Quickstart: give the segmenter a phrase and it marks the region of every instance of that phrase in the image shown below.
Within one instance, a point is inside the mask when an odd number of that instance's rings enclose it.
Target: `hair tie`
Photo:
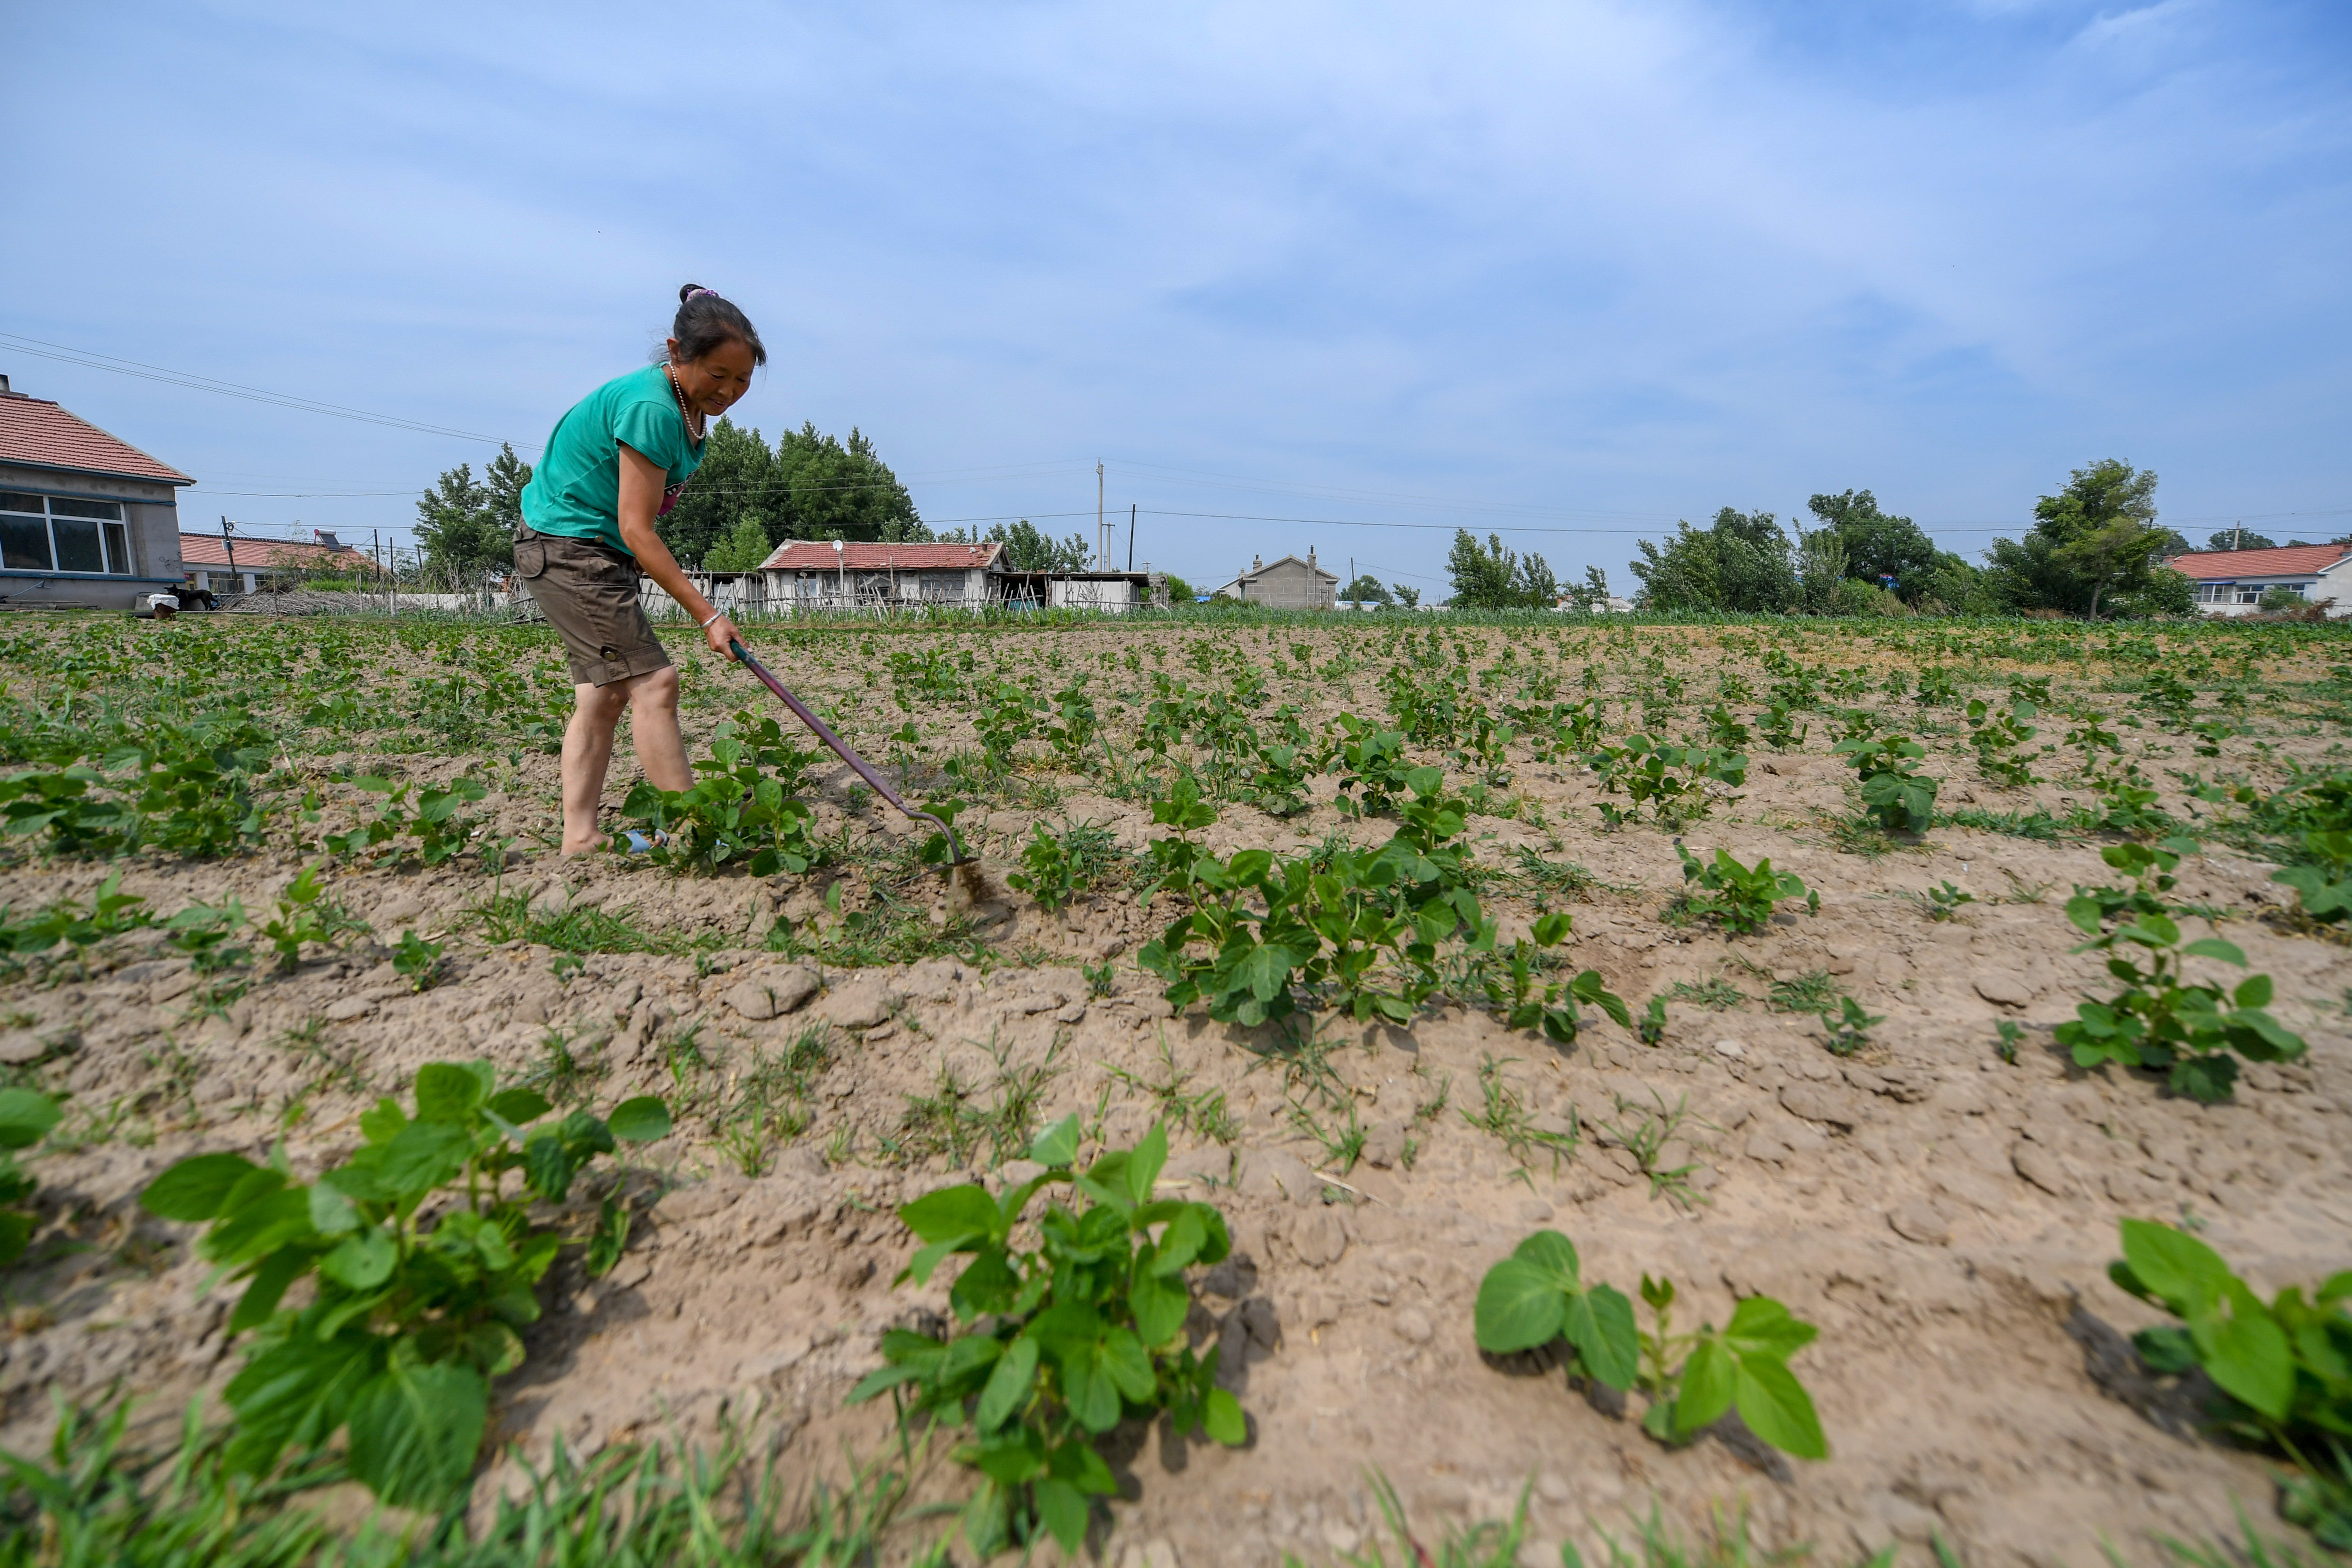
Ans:
[[[713,297],[719,297],[715,290],[700,288],[693,289],[688,295],[686,299],[689,301],[694,298],[708,295]]]

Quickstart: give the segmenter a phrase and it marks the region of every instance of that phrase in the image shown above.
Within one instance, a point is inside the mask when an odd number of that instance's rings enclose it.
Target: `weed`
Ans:
[[[1667,1022],[1664,997],[1652,996],[1643,1013],[1633,1026],[1637,1038],[1643,1046],[1654,1047],[1663,1044]]]
[[[1087,984],[1089,999],[1100,999],[1111,995],[1116,988],[1117,971],[1112,963],[1107,962],[1099,964],[1081,965],[1081,973]]]
[[[937,1336],[895,1328],[882,1336],[883,1366],[861,1381],[849,1397],[855,1404],[891,1391],[902,1415],[971,1426],[971,1440],[957,1451],[982,1477],[961,1516],[964,1536],[981,1557],[1050,1535],[1073,1557],[1087,1532],[1094,1498],[1113,1494],[1118,1484],[1093,1443],[1125,1419],[1147,1419],[1164,1411],[1177,1437],[1199,1429],[1227,1447],[1245,1441],[1244,1416],[1234,1394],[1214,1385],[1217,1351],[1196,1356],[1182,1331],[1191,1303],[1185,1270],[1221,1260],[1231,1248],[1223,1216],[1208,1204],[1156,1200],[1154,1188],[1168,1146],[1158,1124],[1133,1149],[1110,1152],[1077,1170],[1078,1120],[1073,1115],[1038,1139],[1028,1153],[1045,1171],[996,1199],[976,1184],[942,1188],[902,1206],[898,1215],[924,1244],[899,1277],[922,1286],[949,1257],[972,1255],[948,1294],[961,1331]],[[1076,1208],[1050,1199],[1025,1247],[1013,1239],[1033,1199],[1059,1184],[1072,1187]]]
[[[1360,1125],[1352,1098],[1342,1103],[1346,1117],[1344,1125],[1328,1125],[1306,1105],[1295,1100],[1288,1103],[1291,1124],[1314,1140],[1324,1151],[1325,1161],[1342,1176],[1349,1174],[1361,1157],[1368,1136]]]
[[[1171,1121],[1202,1137],[1230,1146],[1240,1135],[1241,1126],[1230,1110],[1223,1089],[1213,1087],[1195,1093],[1187,1093],[1194,1075],[1180,1068],[1163,1031],[1159,1048],[1163,1073],[1156,1082],[1144,1079],[1129,1070],[1101,1063],[1111,1077],[1152,1099],[1160,1121]]]
[[[1995,1026],[1997,1035],[1996,1054],[2003,1063],[2013,1065],[2018,1059],[2019,1050],[2022,1038],[2022,1028],[2017,1022],[2004,1019],[1997,1022]]]
[[[1834,979],[1826,970],[1806,971],[1791,979],[1769,981],[1766,1004],[1770,1011],[1791,1013],[1819,1013],[1832,1005],[1840,995]]]
[[[14,1152],[37,1142],[58,1124],[62,1112],[53,1098],[28,1088],[0,1089],[0,1268],[14,1263],[25,1252],[37,1224],[35,1217],[23,1206],[37,1187],[37,1180],[21,1171]]]
[[[1522,1166],[1530,1162],[1531,1151],[1541,1149],[1549,1154],[1554,1174],[1564,1161],[1573,1158],[1581,1134],[1573,1105],[1567,1113],[1565,1131],[1536,1126],[1520,1094],[1507,1083],[1502,1069],[1517,1058],[1496,1059],[1490,1053],[1483,1058],[1478,1075],[1484,1102],[1479,1111],[1461,1111],[1465,1124],[1496,1137]]]
[[[1912,903],[1933,922],[1946,922],[1956,917],[1962,906],[1977,901],[1974,895],[1961,889],[1948,879],[1939,885],[1921,892],[1900,895]]]
[[[346,934],[369,931],[366,922],[354,917],[336,900],[326,895],[315,866],[304,868],[278,900],[277,915],[262,927],[262,934],[276,950],[279,971],[291,973],[298,966],[303,944],[331,945]]]
[[[1654,1109],[1645,1109],[1622,1095],[1614,1096],[1619,1119],[1594,1124],[1634,1157],[1640,1173],[1648,1181],[1653,1198],[1663,1194],[1687,1208],[1700,1201],[1688,1178],[1702,1168],[1697,1161],[1670,1166],[1664,1163],[1665,1150],[1675,1142],[1688,1114],[1687,1096],[1684,1096],[1670,1111],[1654,1090]],[[1637,1113],[1637,1120],[1622,1120]]]
[[[1680,981],[1675,982],[1664,994],[1666,999],[1695,1004],[1718,1012],[1744,1005],[1749,998],[1729,981],[1717,975],[1696,984]],[[1663,1005],[1659,1011],[1663,1018]]]

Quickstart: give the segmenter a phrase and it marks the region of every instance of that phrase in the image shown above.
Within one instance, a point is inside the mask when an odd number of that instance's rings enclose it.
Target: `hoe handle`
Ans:
[[[735,658],[758,678],[829,748],[844,761],[885,800],[908,818],[928,821],[938,826],[945,837],[951,854],[951,863],[961,864],[967,859],[950,826],[936,816],[909,807],[897,791],[757,659],[740,639],[730,639],[730,650]]]

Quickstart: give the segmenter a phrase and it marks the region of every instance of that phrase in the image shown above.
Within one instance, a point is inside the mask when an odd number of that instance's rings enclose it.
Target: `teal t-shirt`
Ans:
[[[604,384],[569,410],[559,421],[520,500],[523,520],[539,532],[595,541],[627,552],[618,528],[617,507],[619,463],[616,444],[625,444],[667,469],[664,510],[700,464],[703,448],[691,440],[664,366],[656,364],[632,371]]]

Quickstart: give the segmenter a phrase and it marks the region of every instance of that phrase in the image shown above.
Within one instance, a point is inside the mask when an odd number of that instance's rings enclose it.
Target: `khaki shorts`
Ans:
[[[517,569],[530,595],[562,638],[573,683],[602,686],[667,668],[672,661],[651,626],[639,600],[640,571],[628,554],[592,541],[559,535],[545,535],[525,527],[518,533],[514,550]]]

